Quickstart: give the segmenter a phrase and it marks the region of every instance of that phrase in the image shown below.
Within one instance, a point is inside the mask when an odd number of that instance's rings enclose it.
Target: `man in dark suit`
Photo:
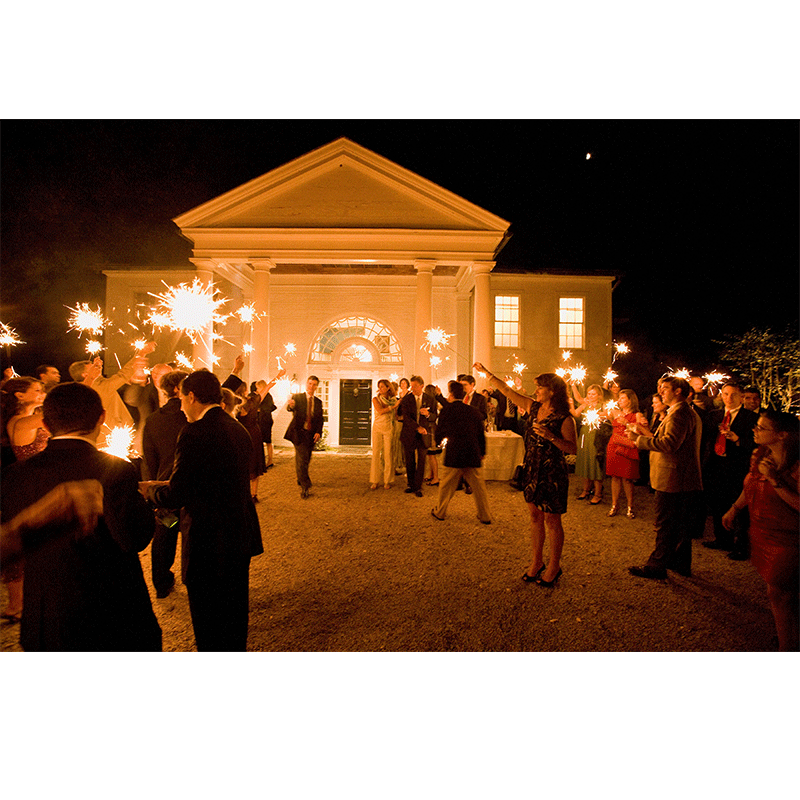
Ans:
[[[189,374],[181,371],[170,371],[161,378],[159,389],[169,398],[166,403],[148,416],[145,422],[142,438],[142,471],[144,480],[168,481],[172,473],[177,439],[188,422],[182,410],[179,392],[180,384]],[[151,550],[151,575],[157,598],[166,598],[174,586],[175,578],[171,568],[175,559],[180,517],[180,510],[168,510],[157,516],[156,527]]]
[[[306,392],[293,395],[287,404],[287,409],[294,413],[284,437],[293,443],[295,450],[295,461],[297,482],[301,489],[301,498],[308,498],[312,484],[308,472],[310,460],[314,445],[321,437],[323,429],[323,415],[322,402],[314,396],[320,382],[316,376],[312,375],[307,378]]]
[[[25,563],[25,597],[20,642],[25,651],[160,651],[161,631],[153,612],[138,555],[150,542],[155,527],[152,513],[138,491],[136,470],[130,462],[98,451],[95,445],[106,416],[100,396],[95,390],[79,382],[55,385],[43,403],[43,422],[52,435],[44,451],[8,469],[3,476],[3,521],[10,520],[63,482],[97,480],[102,485],[103,501],[102,514],[92,526],[83,526],[77,521],[50,521],[25,531],[20,538]]]
[[[484,423],[488,420],[488,404],[486,399],[482,394],[475,391],[475,380],[473,376],[468,374],[461,374],[457,379],[464,389],[464,396],[461,402],[475,408],[479,413]],[[458,490],[464,488],[467,494],[472,494],[472,487],[462,479],[459,479],[457,487]]]
[[[747,534],[748,519],[745,514],[737,515],[735,530],[729,531],[721,524],[722,517],[741,493],[744,479],[749,469],[750,457],[754,448],[754,438],[753,429],[758,419],[757,414],[743,407],[741,388],[733,383],[728,383],[721,390],[723,408],[712,411],[708,416],[708,427],[713,433],[708,440],[703,472],[706,494],[714,526],[714,541],[702,543],[708,548],[731,551],[731,558],[742,560],[749,557],[749,542]]]
[[[448,385],[450,403],[444,407],[439,418],[435,435],[437,444],[441,444],[446,438],[446,444],[437,505],[430,512],[437,519],[444,519],[447,507],[455,492],[459,480],[463,478],[473,490],[478,512],[478,519],[485,524],[490,524],[491,520],[486,489],[481,470],[482,460],[486,452],[486,442],[482,418],[476,408],[467,405],[463,402],[464,390],[462,382],[450,381]]]
[[[173,471],[168,482],[146,482],[141,485],[143,492],[157,507],[167,509],[182,508],[189,516],[188,530],[183,538],[182,555],[183,581],[187,588],[192,621],[198,650],[211,651],[242,651],[246,649],[249,605],[249,566],[251,557],[263,552],[259,522],[250,491],[249,469],[252,440],[247,430],[220,407],[221,389],[219,381],[210,371],[200,370],[189,375],[181,385],[180,393],[182,409],[189,423],[178,438]]]
[[[430,420],[434,415],[437,399],[424,392],[424,379],[419,376],[412,376],[410,380],[410,390],[401,400],[397,414],[402,421],[400,440],[404,449],[407,483],[406,493],[413,493],[418,497],[423,497],[422,486],[425,470],[425,461],[429,444],[426,440],[430,433]]]

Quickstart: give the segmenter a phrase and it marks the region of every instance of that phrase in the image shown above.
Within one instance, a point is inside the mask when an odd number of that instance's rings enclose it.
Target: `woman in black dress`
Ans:
[[[252,440],[252,445],[250,464],[250,476],[251,494],[254,502],[258,502],[257,494],[259,477],[265,473],[266,466],[261,428],[259,407],[261,403],[261,397],[258,392],[251,392],[242,406],[237,419],[248,431]]]
[[[536,388],[533,399],[509,387],[506,383],[492,374],[480,363],[474,363],[474,369],[487,375],[492,386],[501,392],[527,414],[525,434],[525,454],[522,480],[524,497],[531,515],[532,561],[522,580],[546,587],[553,587],[562,573],[560,564],[564,535],[561,517],[566,511],[569,488],[569,476],[565,455],[577,453],[577,436],[575,422],[570,413],[566,383],[554,373],[543,373],[536,377]],[[550,561],[545,565],[543,558],[545,533],[550,543]]]

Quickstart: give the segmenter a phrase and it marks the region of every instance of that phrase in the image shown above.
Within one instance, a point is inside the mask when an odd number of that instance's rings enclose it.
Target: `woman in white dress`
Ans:
[[[370,489],[377,489],[380,477],[382,458],[383,481],[384,489],[389,489],[393,482],[394,461],[392,450],[394,412],[397,401],[392,387],[389,381],[385,379],[380,379],[377,385],[378,392],[372,400],[374,415],[372,430],[372,457],[370,473]]]

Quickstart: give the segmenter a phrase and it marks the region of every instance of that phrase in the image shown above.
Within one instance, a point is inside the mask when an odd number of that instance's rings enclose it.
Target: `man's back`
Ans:
[[[21,644],[25,650],[70,651],[110,651],[161,650],[161,632],[152,610],[138,555],[149,544],[154,528],[154,516],[138,492],[136,469],[128,462],[100,452],[87,442],[74,439],[55,439],[43,452],[8,470],[3,482],[3,519],[9,519],[63,481],[95,478],[102,484],[104,513],[94,530],[86,536],[80,535],[78,524],[52,524],[23,535],[25,562],[25,602],[21,632]]]
[[[485,436],[482,417],[477,409],[462,402],[453,402],[443,408],[439,418],[436,434],[437,443],[447,438],[444,460],[444,466],[458,468],[481,468],[482,457],[485,453]]]
[[[187,424],[186,418],[180,406],[180,401],[179,397],[174,397],[148,417],[145,423],[143,435],[143,448],[144,480],[168,480],[172,472],[177,438]]]

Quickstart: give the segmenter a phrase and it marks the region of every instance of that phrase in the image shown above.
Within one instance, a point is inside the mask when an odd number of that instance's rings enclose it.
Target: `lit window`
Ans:
[[[574,349],[584,349],[584,298],[567,298],[561,297],[559,304],[559,348]]]
[[[519,296],[495,296],[494,334],[494,347],[519,347]]]

